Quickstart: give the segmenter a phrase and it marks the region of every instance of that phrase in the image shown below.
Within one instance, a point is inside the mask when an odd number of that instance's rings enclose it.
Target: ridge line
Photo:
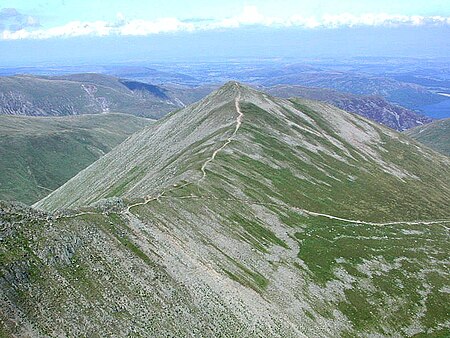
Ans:
[[[235,107],[238,114],[234,131],[227,139],[225,143],[213,152],[211,156],[204,162],[201,168],[202,173],[202,177],[195,182],[187,182],[178,186],[175,186],[170,189],[164,190],[155,196],[146,196],[143,202],[140,202],[128,205],[124,211],[118,212],[121,214],[131,214],[131,208],[142,205],[145,205],[154,200],[160,201],[161,197],[169,198],[173,198],[175,197],[164,196],[166,192],[177,190],[191,184],[201,182],[207,175],[206,169],[207,165],[213,161],[218,153],[233,141],[233,139],[239,130],[244,116],[240,108],[239,103],[241,96],[241,92],[238,84],[235,83],[238,93],[235,99]],[[450,220],[436,220],[420,221],[422,220],[404,221],[378,222],[372,222],[348,219],[328,214],[315,212],[300,208],[294,208],[308,215],[315,217],[322,217],[357,224],[362,224],[380,226],[384,226],[400,224],[416,225],[421,224],[428,225],[450,223]],[[68,215],[55,216],[55,219],[73,218],[76,217],[89,214],[100,214],[99,212],[89,211]],[[257,204],[267,204],[291,208],[291,207],[275,203],[265,203],[256,201],[240,199],[226,199],[229,200]],[[203,196],[186,196],[177,198],[183,199],[208,198]],[[100,213],[105,214],[105,211]]]
[[[222,150],[230,143],[232,142],[233,138],[237,133],[242,123],[243,115],[242,111],[241,111],[239,106],[239,102],[241,95],[241,93],[238,85],[236,83],[237,91],[238,89],[238,94],[235,100],[235,107],[238,114],[238,116],[236,119],[236,124],[234,132],[232,134],[222,146],[214,151],[211,157],[206,161],[204,163],[201,168],[202,173],[202,177],[197,181],[197,183],[203,180],[206,176],[207,175],[206,170],[206,166],[215,159],[216,155]]]
[[[244,115],[241,110],[239,105],[239,101],[241,96],[241,92],[238,84],[236,82],[236,86],[238,93],[235,99],[235,107],[238,114],[236,121],[236,125],[234,130],[232,134],[226,141],[223,145],[214,151],[210,158],[207,159],[203,164],[201,168],[202,173],[202,177],[194,183],[198,183],[202,181],[207,175],[206,170],[206,166],[215,159],[216,155],[228,145],[232,142],[233,138],[237,133],[242,123],[243,117]],[[128,206],[124,212],[125,213],[130,213],[130,209],[134,207],[147,204],[151,201],[157,200],[161,197],[167,192],[182,188],[193,183],[194,182],[186,182],[186,183],[168,190],[164,190],[155,197],[151,197],[149,196],[145,198],[143,202],[139,202]]]

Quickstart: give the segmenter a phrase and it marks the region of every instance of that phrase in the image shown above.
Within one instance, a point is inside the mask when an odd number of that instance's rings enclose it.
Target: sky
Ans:
[[[301,46],[309,46],[303,54],[326,54],[329,44],[336,45],[334,49],[328,48],[329,54],[341,55],[345,50],[349,55],[380,54],[388,56],[402,55],[450,56],[449,36],[450,18],[450,0],[333,0],[304,1],[300,0],[228,0],[224,1],[200,0],[181,1],[177,0],[151,1],[128,0],[124,1],[66,0],[0,0],[0,63],[7,64],[35,63],[67,60],[72,63],[75,59],[89,61],[114,60],[118,61],[133,58],[163,58],[172,56],[195,57],[197,51],[204,50],[209,57],[214,57],[211,48],[216,49],[216,57],[241,56],[302,56]],[[270,45],[273,50],[268,50],[265,45]],[[223,41],[222,45],[217,46],[218,42]],[[129,50],[131,44],[135,50]]]

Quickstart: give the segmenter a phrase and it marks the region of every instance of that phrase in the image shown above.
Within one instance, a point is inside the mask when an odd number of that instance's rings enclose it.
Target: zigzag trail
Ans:
[[[422,221],[418,220],[412,221],[400,221],[384,222],[382,223],[348,219],[335,216],[323,213],[319,213],[303,209],[299,209],[297,210],[313,217],[321,217],[357,224],[381,226],[386,226],[399,224],[416,225],[421,224],[428,225],[450,223],[450,220],[434,220]],[[195,183],[200,183],[207,175],[206,167],[213,161],[218,153],[231,143],[239,130],[243,120],[244,116],[240,108],[239,103],[241,96],[241,92],[238,84],[236,83],[238,94],[235,99],[235,107],[238,114],[234,131],[222,146],[215,150],[212,154],[203,164],[201,168],[202,176]],[[140,202],[129,205],[120,213],[131,215],[131,208],[147,204],[152,201],[158,201],[162,198],[195,199],[207,199],[212,197],[193,196],[177,197],[168,197],[164,196],[166,192],[173,191],[194,183],[194,182],[187,182],[183,184],[163,191],[156,196],[146,196],[143,202]],[[237,201],[252,204],[265,204],[276,205],[280,207],[286,207],[288,206],[274,203],[263,203],[251,200],[231,199],[225,199],[231,201]],[[68,218],[72,218],[88,214],[100,214],[97,212],[84,212],[76,214],[56,216],[55,219]]]

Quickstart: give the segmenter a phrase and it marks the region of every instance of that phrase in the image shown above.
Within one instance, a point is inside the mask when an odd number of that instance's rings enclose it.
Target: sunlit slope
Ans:
[[[0,199],[7,200],[16,200],[31,204],[42,198],[102,156],[133,133],[150,124],[152,120],[121,114],[101,114],[99,115],[85,115],[69,117],[37,117],[0,115]]]
[[[449,335],[448,259],[449,255],[448,159],[391,130],[324,104],[311,101],[289,101],[273,98],[234,83],[229,83],[200,103],[174,114],[130,138],[39,204],[48,208],[89,204],[96,205],[50,214],[15,205],[0,203],[1,226],[0,231],[0,330],[4,336],[155,336],[304,337]],[[116,195],[125,199],[112,198],[97,204],[101,198]]]
[[[450,156],[450,119],[441,119],[443,120],[438,120],[428,125],[415,128],[405,132],[407,135],[426,145],[435,150],[445,155]]]
[[[235,100],[239,94],[239,105],[244,115],[242,124],[232,143],[219,153],[207,168],[210,173],[201,183],[200,188],[209,193],[219,189],[242,198],[283,204],[344,217],[363,218],[367,220],[414,219],[448,216],[450,204],[449,160],[400,134],[361,117],[347,113],[330,105],[314,101],[278,99],[244,86],[229,83],[203,100],[167,117],[132,137],[36,205],[47,210],[78,207],[116,196],[130,201],[160,193],[165,189],[184,182],[196,182],[202,178],[201,167],[219,145],[224,143],[230,135],[236,122]]]
[[[42,77],[27,75],[20,75],[8,77],[0,77],[0,114],[13,115],[44,116],[58,116],[101,113],[106,112],[118,112],[154,118],[158,118],[171,111],[178,109],[180,104],[176,99],[172,99],[166,94],[166,90],[157,86],[133,81],[123,80],[110,76],[98,74],[75,74],[57,77]]]

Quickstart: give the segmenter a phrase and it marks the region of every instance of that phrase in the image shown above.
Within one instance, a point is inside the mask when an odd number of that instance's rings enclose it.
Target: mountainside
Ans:
[[[358,73],[333,71],[306,71],[265,79],[257,82],[263,86],[286,85],[298,85],[310,87],[314,87],[327,88],[359,95],[373,95],[380,96],[391,102],[410,109],[419,110],[424,106],[437,103],[446,100],[443,97],[430,91],[426,88],[417,84],[402,82],[390,78]]]
[[[78,208],[51,214],[11,204],[1,204],[2,225],[0,289],[5,296],[0,299],[0,314],[4,335],[91,336],[162,336],[317,337],[433,334],[439,336],[449,332],[448,318],[449,302],[447,269],[450,208],[449,159],[392,130],[327,104],[314,101],[278,99],[233,82],[227,84],[201,101],[168,116],[132,136],[35,206],[51,211],[62,208]]]
[[[279,189],[284,188],[282,182],[289,181],[301,191],[298,203],[335,211],[342,215],[349,211],[369,218],[366,208],[369,204],[360,198],[368,196],[376,203],[371,205],[373,220],[385,219],[393,209],[386,210],[385,200],[376,201],[377,196],[392,196],[392,207],[399,208],[396,212],[418,214],[417,205],[412,206],[401,197],[391,193],[403,189],[411,190],[410,194],[420,201],[429,198],[430,192],[448,188],[448,182],[442,182],[442,174],[449,169],[441,161],[447,159],[411,144],[410,139],[358,116],[349,114],[325,103],[298,99],[292,101],[270,97],[248,87],[241,86],[242,108],[248,110],[245,127],[238,135],[247,140],[243,145],[252,149],[250,159],[241,154],[239,161],[233,162],[236,170],[240,164],[252,167],[252,177],[275,177],[279,175],[278,168],[289,168],[282,176]],[[116,196],[132,199],[156,192],[187,177],[199,175],[198,168],[208,147],[221,137],[220,131],[233,121],[233,97],[237,95],[236,87],[229,84],[199,102],[169,116],[134,135],[126,142],[36,205],[50,210],[87,205],[104,198]],[[333,193],[338,190],[337,196],[329,196],[322,201],[317,201],[317,194]],[[257,160],[258,154],[263,159],[269,156],[271,164]],[[437,159],[437,166],[429,169],[428,162]],[[352,192],[355,204],[345,195],[345,191]],[[264,154],[265,147],[270,147],[270,154]]]
[[[334,105],[343,110],[360,115],[396,130],[401,131],[431,122],[431,118],[419,114],[413,111],[388,102],[380,96],[368,96],[356,95],[323,88],[314,88],[291,85],[281,85],[267,88],[267,92],[275,96],[288,98],[293,97],[301,97],[310,99],[323,101]]]
[[[450,156],[450,119],[441,119],[433,122],[427,125],[419,127],[409,130],[405,133],[409,136],[424,144],[437,151],[445,155]]]
[[[160,87],[129,80],[122,80],[109,76],[97,74],[77,74],[55,77],[38,77],[25,75],[9,77],[0,77],[0,114],[18,115],[49,116],[92,114],[112,111],[142,116],[158,118],[170,111],[178,109],[180,105],[179,101],[173,100],[166,95],[165,90]]]
[[[7,200],[15,200],[32,204],[48,194],[124,140],[128,136],[153,122],[152,120],[132,116],[124,114],[99,114],[64,117],[36,117],[0,115],[0,180],[0,199]]]

